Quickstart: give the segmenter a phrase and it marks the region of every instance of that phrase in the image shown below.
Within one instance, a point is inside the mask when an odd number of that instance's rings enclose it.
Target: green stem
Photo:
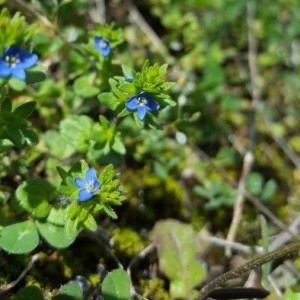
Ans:
[[[205,300],[212,291],[223,286],[229,280],[239,277],[243,274],[252,270],[264,264],[287,256],[295,252],[300,250],[300,240],[299,238],[286,245],[282,246],[275,250],[271,252],[257,257],[245,264],[227,272],[221,275],[207,284],[200,290],[197,300]]]

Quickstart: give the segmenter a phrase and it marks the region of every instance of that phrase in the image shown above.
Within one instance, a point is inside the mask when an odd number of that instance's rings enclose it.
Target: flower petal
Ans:
[[[28,53],[27,51],[27,54],[20,54],[21,61],[19,65],[23,67],[23,68],[27,68],[31,67],[36,64],[37,60],[38,60],[38,56],[37,55],[33,53]],[[24,52],[24,50],[21,51]]]
[[[138,98],[136,95],[128,99],[125,103],[126,108],[130,109],[131,110],[136,110],[140,105],[139,101],[138,103]]]
[[[16,78],[23,81],[25,80],[26,76],[24,69],[19,67],[14,67],[16,68],[11,68],[11,75]]]
[[[95,192],[100,188],[100,184],[98,180],[97,180],[93,182],[93,192]]]
[[[142,92],[137,96],[145,98],[147,100],[147,104],[146,105],[148,110],[153,111],[159,110],[160,106],[147,92],[144,91]]]
[[[147,106],[148,110],[153,111],[155,111],[159,109],[160,107],[160,106],[155,100],[151,99],[152,100],[148,100]]]
[[[86,173],[85,180],[85,181],[89,182],[93,181],[97,181],[98,180],[97,178],[96,171],[95,169],[91,167],[91,169],[90,167]]]
[[[0,61],[0,77],[6,77],[10,75],[11,73],[11,68],[7,66],[7,65],[1,58]]]
[[[140,120],[143,120],[145,117],[147,110],[147,106],[145,105],[140,105],[137,109],[138,116]]]
[[[111,50],[110,46],[110,42],[106,39],[100,36],[96,36],[95,38],[94,36],[94,49],[98,50],[103,56],[108,56],[110,54]]]
[[[76,178],[75,177],[74,182],[77,186],[77,187],[82,188],[84,188],[86,183],[86,181],[80,178]]]
[[[93,193],[88,191],[85,189],[81,189],[78,194],[78,200],[81,202],[86,201],[92,198],[93,197]]]
[[[14,56],[18,54],[20,50],[17,46],[13,45],[9,46],[5,51],[4,56],[8,55],[10,56]]]

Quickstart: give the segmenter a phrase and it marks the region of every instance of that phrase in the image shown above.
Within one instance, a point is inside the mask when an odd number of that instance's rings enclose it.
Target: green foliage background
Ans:
[[[247,5],[251,1],[191,0],[98,1],[104,4],[105,10],[96,5],[96,1],[1,1],[0,23],[9,20],[14,28],[24,28],[24,31],[6,32],[0,30],[0,48],[1,54],[6,46],[2,42],[10,39],[23,42],[39,56],[39,68],[31,79],[34,85],[27,85],[9,80],[13,105],[3,105],[0,114],[0,225],[4,227],[16,223],[19,230],[29,227],[38,228],[42,236],[52,230],[58,230],[53,240],[41,241],[35,251],[41,258],[20,284],[8,296],[16,295],[23,286],[38,285],[43,292],[43,298],[49,292],[56,296],[60,286],[82,275],[95,287],[99,286],[107,272],[120,267],[114,258],[126,268],[137,254],[152,242],[162,239],[155,231],[162,220],[174,219],[188,227],[192,241],[199,242],[196,236],[206,230],[208,235],[226,238],[231,221],[245,154],[252,142],[254,161],[245,186],[248,194],[236,239],[240,243],[253,246],[262,245],[261,231],[258,216],[263,211],[248,199],[254,198],[273,215],[273,219],[267,218],[270,234],[275,235],[282,231],[273,221],[278,220],[287,226],[300,216],[300,173],[300,9],[299,0],[272,1],[256,0],[253,30],[257,45],[257,63],[259,72],[255,78],[260,92],[260,100],[253,120],[252,92],[250,72],[247,15]],[[127,194],[120,204],[114,197],[113,190],[103,191],[112,202],[98,209],[96,216],[86,219],[86,228],[95,229],[97,222],[102,231],[96,237],[86,230],[75,240],[80,230],[70,220],[66,225],[73,236],[65,240],[64,223],[56,222],[62,215],[58,208],[65,200],[54,189],[62,179],[56,167],[66,170],[83,159],[96,166],[99,171],[112,172],[107,165],[112,164],[120,174],[119,179]],[[169,299],[176,296],[194,295],[196,286],[205,280],[206,272],[202,266],[198,280],[193,277],[191,291],[184,292],[187,285],[179,280],[175,270],[163,271],[173,261],[159,262],[162,258],[155,251],[141,258],[132,270],[132,281],[138,294],[148,299]],[[159,100],[163,110],[141,122],[122,106],[129,95],[133,95],[141,89],[149,90]],[[27,265],[30,255],[12,256],[0,251],[0,284],[4,286],[15,279]],[[227,263],[223,248],[198,245],[191,263],[223,266],[225,272]],[[92,48],[92,34],[100,34],[112,40],[112,55],[106,60]],[[282,287],[287,299],[296,299],[300,284],[298,279]],[[40,187],[36,192],[43,200],[35,207],[22,193],[36,185]],[[126,82],[124,76],[132,72],[135,77],[133,83]],[[38,244],[37,231],[31,233],[31,243]],[[0,237],[0,242],[10,235],[11,226]],[[58,204],[57,211],[50,211],[49,202]],[[1,123],[8,115],[11,121],[6,127]],[[271,290],[270,300],[280,298]],[[294,268],[299,271],[299,259],[295,259]],[[14,21],[15,14],[24,16],[18,22]],[[106,279],[105,290],[109,283],[119,277]],[[122,271],[117,271],[117,276],[126,277]],[[182,235],[175,225],[174,234]],[[30,214],[29,218],[24,217],[24,210]],[[145,85],[148,79],[154,85]],[[119,204],[111,210],[110,204]],[[19,253],[17,245],[12,252]],[[72,216],[72,206],[67,213]],[[49,221],[53,227],[44,226]],[[255,137],[250,136],[254,127]],[[182,250],[180,258],[187,254]],[[125,290],[129,285],[125,278]]]

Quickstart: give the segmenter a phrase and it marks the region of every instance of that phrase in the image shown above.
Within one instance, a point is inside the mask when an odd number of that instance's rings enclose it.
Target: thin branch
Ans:
[[[153,243],[152,243],[145,248],[132,259],[129,264],[127,268],[127,273],[130,278],[131,278],[131,269],[134,264],[139,260],[144,258],[146,256],[151,252],[153,251],[155,247]],[[138,295],[140,298],[141,296],[143,300],[147,300],[148,299],[140,295],[136,292],[131,279],[131,296]]]
[[[246,185],[246,181],[250,173],[254,160],[253,149],[255,138],[255,131],[256,108],[261,98],[260,91],[258,86],[257,79],[259,75],[257,63],[257,50],[256,39],[254,33],[254,20],[255,4],[255,0],[247,0],[247,14],[248,36],[248,61],[250,73],[250,89],[252,100],[252,110],[250,116],[249,138],[249,142],[248,149],[244,156],[242,172],[239,182],[238,187],[238,194],[235,201],[233,215],[231,224],[228,232],[227,239],[229,241],[234,241],[237,233],[238,227],[242,218],[243,210],[245,199]],[[227,256],[231,256],[231,248],[230,246],[226,248],[225,253]]]
[[[262,201],[257,198],[254,197],[246,191],[245,190],[245,194],[246,196],[248,201],[249,201],[253,204],[265,215],[279,228],[284,231],[289,232],[290,232],[289,228],[279,219],[275,216],[273,212],[262,203]],[[225,169],[221,167],[216,165],[211,159],[210,156],[201,149],[200,149],[193,145],[193,149],[202,160],[204,159],[209,163],[211,167],[215,169],[226,181],[228,183],[234,188],[237,188],[238,185],[235,179],[231,177]],[[293,233],[292,236],[294,236]]]
[[[16,280],[13,281],[5,286],[5,288],[1,287],[0,290],[0,295],[5,293],[9,291],[11,289],[15,287],[26,275],[34,265],[37,260],[39,259],[39,254],[34,254],[31,258],[28,264],[24,270],[21,273]]]
[[[225,285],[228,280],[234,279],[239,277],[245,273],[257,268],[266,263],[290,256],[292,254],[300,250],[300,239],[297,239],[292,242],[264,255],[261,255],[257,257],[245,264],[229,271],[219,276],[207,284],[200,290],[197,300],[203,300],[207,299],[210,293],[216,289],[221,287]]]
[[[229,245],[232,249],[249,254],[256,252],[257,253],[262,253],[262,247],[256,246],[248,246],[240,243],[234,242],[230,242],[224,239],[219,238],[212,236],[207,237],[199,235],[199,240],[203,242],[207,242],[216,245],[216,246],[225,247]]]
[[[136,23],[141,30],[147,36],[159,53],[160,53],[164,56],[168,56],[168,50],[160,38],[152,28],[147,22],[139,11],[133,3],[129,3],[129,9],[128,7],[129,14],[129,18],[132,22]],[[169,64],[173,61],[173,58],[169,56],[166,59]]]

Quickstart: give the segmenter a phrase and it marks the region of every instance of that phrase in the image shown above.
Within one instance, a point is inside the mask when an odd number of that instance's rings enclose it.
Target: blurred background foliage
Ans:
[[[97,94],[110,90],[108,79],[114,75],[122,76],[121,63],[139,70],[147,58],[152,63],[169,64],[167,80],[176,82],[169,95],[178,106],[165,108],[160,115],[159,121],[163,130],[140,130],[130,118],[118,125],[118,134],[114,139],[121,139],[124,145],[108,156],[102,154],[97,163],[102,166],[111,162],[119,169],[128,199],[116,209],[118,221],[101,215],[96,220],[114,239],[113,252],[125,266],[152,240],[153,228],[158,221],[170,218],[190,224],[198,231],[206,229],[210,235],[226,238],[230,224],[244,157],[249,145],[252,105],[248,50],[247,0],[197,0],[87,1],[81,0],[13,1],[2,1],[1,8],[6,7],[12,17],[17,11],[26,17],[26,27],[32,29],[29,24],[38,23],[35,34],[30,42],[47,76],[45,81],[25,88],[26,96],[16,92],[12,99],[16,105],[31,100],[36,101],[37,107],[30,119],[31,125],[40,138],[36,146],[20,150],[12,147],[9,152],[0,152],[0,176],[2,184],[11,188],[1,192],[0,220],[2,226],[20,218],[17,206],[9,209],[7,203],[23,179],[45,177],[55,185],[60,181],[55,166],[66,166],[81,159],[85,152],[92,161],[100,154],[88,144],[92,121],[98,122],[100,114],[111,120],[113,116],[110,110],[98,103]],[[300,168],[300,6],[297,0],[274,1],[261,0],[256,3],[254,30],[257,43],[257,58],[259,73],[256,79],[261,96],[254,123],[256,134],[253,143],[254,162],[246,185],[247,191],[287,226],[299,216]],[[45,291],[59,288],[60,284],[78,275],[87,277],[93,284],[97,284],[105,271],[117,267],[105,249],[96,248],[88,236],[80,236],[70,248],[61,251],[51,250],[44,244],[38,249],[46,254],[25,280],[43,287]],[[150,299],[169,299],[169,281],[157,271],[157,257],[152,253],[137,265],[133,278],[138,292]],[[112,23],[121,30],[123,41],[114,50],[110,61],[98,61],[92,50],[86,50],[90,42],[87,34],[101,24]],[[261,245],[261,239],[258,218],[261,210],[247,200],[236,240],[249,245]],[[26,265],[26,257],[11,257],[1,252],[0,266],[2,282],[13,281]],[[203,263],[226,265],[226,258],[218,247],[208,254],[201,248]],[[271,235],[277,234],[281,229],[268,219]],[[68,126],[78,126],[78,136],[68,136]],[[94,66],[98,63],[108,65],[100,75]],[[4,142],[0,144],[1,149],[8,147]],[[90,51],[90,56],[84,55],[85,51]],[[89,74],[89,78],[81,78],[85,74]],[[100,124],[100,133],[105,126]],[[288,295],[294,294],[289,288]],[[273,295],[268,299],[278,299]]]

